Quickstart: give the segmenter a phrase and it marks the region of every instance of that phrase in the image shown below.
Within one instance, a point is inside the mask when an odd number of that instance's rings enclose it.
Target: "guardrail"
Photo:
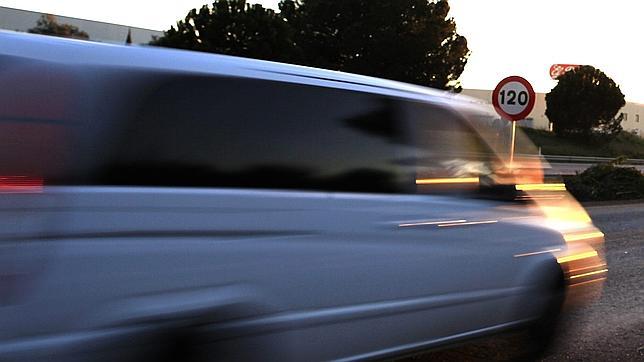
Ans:
[[[607,163],[615,160],[618,157],[602,157],[580,156],[552,155],[526,154],[518,153],[515,154],[515,158],[532,159],[536,159],[549,162],[550,163],[579,163],[588,164]],[[455,158],[462,158],[466,160],[472,160],[476,159],[483,160],[487,160],[493,157],[490,153],[464,152],[459,152],[457,153],[450,153],[450,157]],[[629,158],[623,160],[622,165],[644,165],[644,159],[637,159]],[[445,155],[441,154],[436,154],[423,157],[430,159],[435,158],[438,160],[444,160]],[[509,154],[502,153],[494,155],[503,159],[509,159]]]
[[[521,154],[517,154],[516,157],[527,158],[533,158],[544,159],[549,162],[556,163],[608,163],[616,159],[613,157],[597,157],[575,156],[551,155],[539,155]],[[629,165],[644,165],[644,159],[625,159],[622,164]]]

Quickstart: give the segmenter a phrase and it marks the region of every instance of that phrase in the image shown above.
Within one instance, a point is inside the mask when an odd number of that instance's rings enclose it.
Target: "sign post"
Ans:
[[[511,139],[510,161],[510,165],[513,165],[514,159],[515,148],[516,138],[516,122],[512,122]]]
[[[497,85],[492,94],[492,102],[495,109],[502,119],[506,119],[512,123],[512,129],[510,153],[510,165],[512,165],[514,160],[516,131],[516,122],[526,118],[530,113],[534,107],[536,96],[531,84],[524,78],[517,76],[511,76],[504,79]]]

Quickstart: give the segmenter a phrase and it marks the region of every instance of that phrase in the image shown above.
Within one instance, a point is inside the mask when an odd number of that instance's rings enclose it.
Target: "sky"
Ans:
[[[530,81],[537,92],[547,92],[557,84],[550,78],[548,72],[550,65],[557,63],[568,64],[588,64],[599,68],[618,83],[629,101],[644,103],[644,72],[640,66],[643,54],[641,37],[644,33],[640,22],[644,9],[644,3],[634,0],[450,0],[450,16],[455,19],[458,33],[466,37],[471,54],[461,80],[463,88],[484,89],[493,89],[500,80],[510,75],[519,75]],[[199,7],[210,0],[56,0],[0,0],[0,6],[10,7],[165,31],[191,9]],[[248,0],[276,9],[278,0]]]

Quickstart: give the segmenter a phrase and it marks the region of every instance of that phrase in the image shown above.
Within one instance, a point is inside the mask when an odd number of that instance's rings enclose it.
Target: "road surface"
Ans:
[[[587,208],[596,225],[606,234],[606,256],[609,268],[609,274],[601,298],[593,304],[570,313],[564,324],[564,331],[559,338],[559,342],[548,355],[540,360],[546,362],[571,361],[644,361],[644,203],[636,204],[604,206],[592,206]],[[401,359],[406,362],[443,361],[476,361],[491,360],[510,361],[527,359],[520,344],[522,336],[518,334],[491,338],[444,351],[421,354]]]

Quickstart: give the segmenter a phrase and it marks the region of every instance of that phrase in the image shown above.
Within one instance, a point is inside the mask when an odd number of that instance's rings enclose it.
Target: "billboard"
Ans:
[[[555,80],[560,76],[569,71],[577,68],[581,66],[580,65],[570,64],[554,64],[550,67],[549,71],[550,77],[554,80]]]

